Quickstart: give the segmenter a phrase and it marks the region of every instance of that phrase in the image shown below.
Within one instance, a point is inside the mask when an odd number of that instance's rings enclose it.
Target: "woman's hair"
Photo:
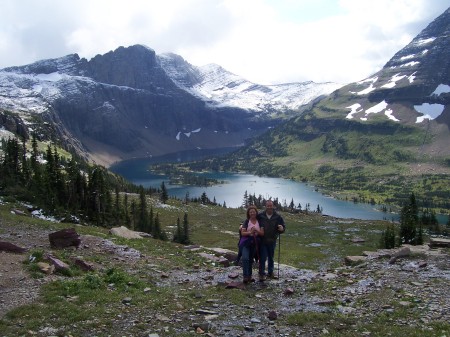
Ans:
[[[250,217],[249,213],[251,209],[253,209],[257,212],[255,213],[258,214],[258,211],[256,206],[252,205],[250,205],[247,209],[247,214],[246,212],[247,218],[248,220]]]

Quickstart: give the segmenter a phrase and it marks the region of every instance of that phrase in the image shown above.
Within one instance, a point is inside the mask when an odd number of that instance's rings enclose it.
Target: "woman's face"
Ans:
[[[255,209],[251,209],[250,208],[249,213],[250,218],[252,218],[256,217],[257,213]]]

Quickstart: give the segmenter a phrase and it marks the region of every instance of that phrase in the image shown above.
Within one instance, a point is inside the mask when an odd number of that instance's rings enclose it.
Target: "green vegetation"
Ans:
[[[219,271],[221,267],[213,265],[199,256],[177,244],[154,239],[130,240],[114,238],[116,245],[125,245],[140,252],[148,258],[135,261],[111,259],[100,250],[87,257],[87,261],[102,267],[92,272],[81,272],[71,261],[82,252],[70,250],[54,251],[55,256],[70,265],[70,273],[58,274],[58,278],[42,287],[40,296],[34,303],[11,310],[0,322],[0,329],[4,336],[21,335],[50,326],[67,335],[88,335],[95,331],[97,336],[106,336],[118,328],[119,321],[134,322],[126,328],[127,335],[141,335],[146,333],[157,314],[177,318],[177,326],[191,327],[192,312],[186,308],[204,308],[216,303],[239,310],[235,314],[251,317],[255,306],[261,305],[265,298],[275,291],[271,288],[255,291],[228,290],[223,287],[203,287],[200,292],[189,282],[174,282],[165,285],[160,282],[159,272],[180,271],[188,277],[195,274],[198,268]],[[376,249],[382,229],[390,223],[386,221],[353,221],[336,219],[313,213],[308,214],[282,212],[289,230],[281,237],[281,262],[296,267],[325,272],[341,266],[346,255],[360,255],[363,251]],[[219,247],[237,250],[238,230],[239,223],[245,216],[245,209],[230,209],[215,205],[204,205],[197,203],[186,203],[170,198],[164,206],[158,199],[149,197],[147,201],[151,210],[159,215],[161,231],[169,235],[175,231],[175,225],[184,235],[184,227],[188,225],[189,241],[203,247]],[[370,321],[357,319],[350,315],[344,315],[337,312],[294,311],[279,319],[278,324],[307,329],[324,329],[333,336],[360,336],[361,332],[368,331],[379,337],[387,330],[382,325],[392,325],[392,319],[400,319],[412,315],[410,311],[400,308],[394,312],[396,316],[380,314]],[[26,227],[31,229],[41,228],[53,231],[66,227],[71,224],[55,223],[11,214],[10,208],[21,208],[20,204],[6,204],[0,205],[0,215],[4,228]],[[328,282],[318,280],[307,284],[305,290],[309,296],[321,296],[347,284],[344,279]],[[77,226],[76,230],[81,234],[110,238],[105,227]],[[42,260],[44,253],[40,248],[30,253],[36,258],[32,263],[26,256],[26,267],[32,275],[37,276],[36,262]],[[173,323],[167,330],[160,335],[165,336],[177,335],[184,336],[192,333],[175,331]],[[448,324],[435,322],[437,331],[449,330]],[[404,331],[411,331],[394,327],[392,336],[403,336]],[[365,242],[351,243],[353,236],[364,238]],[[392,297],[386,296],[386,302],[393,306]],[[427,330],[422,336],[436,336]]]
[[[444,214],[450,212],[450,172],[447,158],[432,158],[422,153],[423,146],[432,143],[433,137],[424,129],[383,120],[362,123],[355,120],[343,119],[344,111],[337,109],[338,104],[346,104],[325,100],[317,104],[307,113],[250,141],[248,145],[225,158],[216,158],[193,163],[178,164],[179,170],[190,171],[214,170],[221,171],[247,172],[263,176],[279,177],[312,183],[323,193],[342,199],[366,203],[381,204],[398,212],[407,201],[411,192],[415,194],[417,204],[420,210],[425,209]]]

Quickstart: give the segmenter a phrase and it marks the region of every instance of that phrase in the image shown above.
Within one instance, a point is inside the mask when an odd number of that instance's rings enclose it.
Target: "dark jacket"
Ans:
[[[274,243],[277,239],[280,232],[278,231],[277,226],[282,224],[283,228],[283,233],[285,229],[285,223],[283,218],[274,210],[270,220],[267,216],[265,211],[258,213],[258,219],[260,227],[264,227],[264,235],[262,238],[262,244]]]

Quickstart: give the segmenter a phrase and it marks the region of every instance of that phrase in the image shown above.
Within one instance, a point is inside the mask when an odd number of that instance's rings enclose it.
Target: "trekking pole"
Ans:
[[[261,262],[260,261],[259,250],[257,238],[257,234],[255,232],[254,234],[254,239],[256,250],[258,260],[258,264],[259,266]]]
[[[279,245],[278,252],[278,279],[280,279],[280,258],[281,242],[281,234],[279,234],[279,242],[278,247]]]

